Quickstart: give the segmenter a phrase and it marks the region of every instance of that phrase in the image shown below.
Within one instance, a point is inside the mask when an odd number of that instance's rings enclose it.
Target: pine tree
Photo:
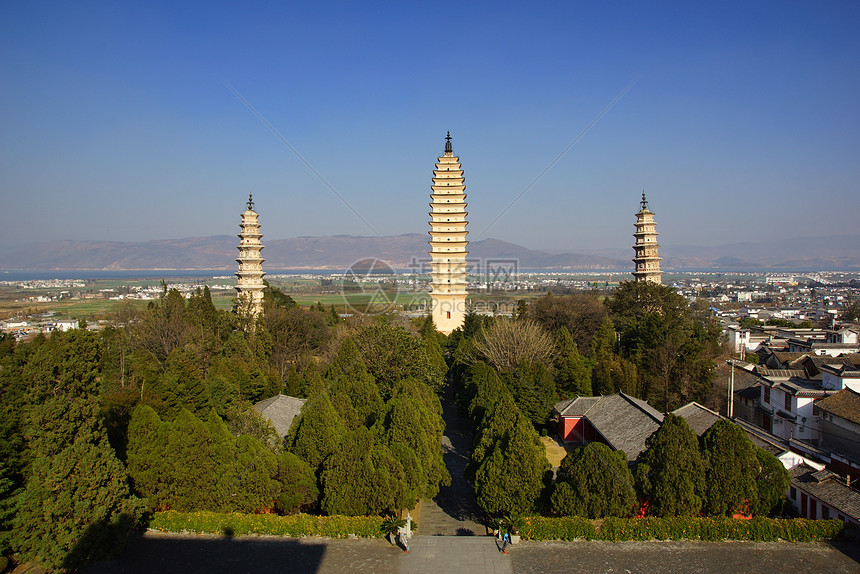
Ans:
[[[650,511],[657,516],[696,516],[702,510],[704,486],[704,465],[699,448],[697,437],[682,417],[669,413],[665,417],[660,427],[646,441],[646,450],[639,456],[636,471],[636,481],[643,496],[651,502]]]
[[[614,451],[602,443],[594,442],[585,446],[575,449],[564,458],[559,469],[557,480],[551,499],[551,507],[554,514],[564,516],[581,516],[589,518],[602,518],[608,516],[628,516],[636,500],[632,475],[627,464],[627,458],[623,451]]]
[[[702,457],[705,464],[705,482],[704,511],[710,515],[729,515],[734,511],[743,511],[747,506],[751,509],[758,506],[756,478],[760,469],[755,447],[741,427],[727,420],[719,420],[703,434],[701,442]]]

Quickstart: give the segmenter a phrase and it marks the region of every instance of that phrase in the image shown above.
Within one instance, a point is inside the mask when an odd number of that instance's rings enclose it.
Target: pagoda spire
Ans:
[[[467,222],[465,182],[459,158],[453,155],[450,132],[447,133],[444,156],[438,157],[431,186],[430,240],[432,317],[437,330],[448,335],[455,329],[462,326],[466,310],[467,282],[466,260],[467,252],[466,228]]]
[[[253,198],[252,196],[252,192],[249,192],[249,198],[247,204],[247,210],[253,210],[254,206]]]
[[[641,206],[641,210],[647,210],[648,208],[648,203],[646,199],[645,191],[643,189],[642,193]]]

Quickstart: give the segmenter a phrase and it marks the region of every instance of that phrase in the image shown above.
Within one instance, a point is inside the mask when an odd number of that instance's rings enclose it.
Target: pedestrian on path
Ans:
[[[503,543],[501,551],[504,554],[508,554],[507,549],[506,549],[510,541],[510,534],[506,531],[503,536]]]

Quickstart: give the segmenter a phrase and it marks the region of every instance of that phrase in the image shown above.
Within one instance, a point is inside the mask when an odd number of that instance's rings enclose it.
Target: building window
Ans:
[[[791,410],[791,396],[788,392],[784,392],[784,407],[786,411],[790,412]]]
[[[792,486],[790,489],[790,497],[792,500],[796,500],[796,497],[797,493],[796,488]]]
[[[820,411],[818,405],[817,407],[817,402],[813,402],[813,416],[818,416],[820,415]]]
[[[446,319],[450,319],[451,317],[451,312],[449,311],[447,312],[446,313]]]
[[[825,505],[822,504],[821,510],[822,512],[822,519],[827,521],[830,517],[829,507]]]
[[[771,397],[771,391],[770,387],[764,386],[766,387],[763,387],[764,398],[764,402],[768,404],[770,403]]]

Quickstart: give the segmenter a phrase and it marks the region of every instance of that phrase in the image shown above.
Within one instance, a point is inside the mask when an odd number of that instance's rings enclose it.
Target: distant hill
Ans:
[[[0,252],[0,269],[59,270],[149,270],[164,269],[235,270],[238,239],[231,235],[137,242],[54,241],[30,245],[20,249]],[[756,243],[739,243],[712,247],[667,245],[661,247],[664,269],[759,269],[860,269],[860,234],[817,238],[796,238]],[[345,269],[357,261],[375,258],[383,260],[397,268],[407,268],[411,261],[427,260],[428,237],[425,233],[383,237],[363,237],[343,235],[264,240],[265,267],[269,269]],[[497,239],[483,239],[469,244],[470,260],[516,260],[520,269],[593,270],[631,268],[632,249],[585,250],[577,253],[555,253],[530,249]]]
[[[232,270],[236,267],[237,241],[236,236],[215,236],[211,237],[136,242],[51,241],[0,254],[0,269],[115,270],[192,269]],[[363,237],[343,235],[315,237],[298,237],[289,239],[264,241],[265,267],[271,269],[345,269],[358,261],[375,258],[383,260],[397,268],[407,268],[412,261],[426,260],[429,236],[423,234],[408,234],[399,236]],[[571,253],[552,254],[493,239],[487,239],[469,244],[470,259],[517,260],[520,268],[591,269],[616,269],[626,267],[628,262],[602,256]]]

